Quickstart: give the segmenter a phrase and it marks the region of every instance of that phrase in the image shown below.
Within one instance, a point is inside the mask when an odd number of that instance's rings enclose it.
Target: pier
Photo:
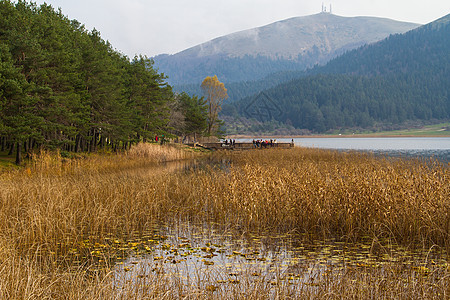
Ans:
[[[282,148],[290,148],[294,147],[294,143],[280,143],[280,142],[269,144],[264,145],[264,144],[257,145],[251,142],[237,142],[233,144],[222,142],[216,142],[212,143],[190,143],[186,145],[193,147],[200,147],[205,149],[214,150],[246,150],[259,149]]]

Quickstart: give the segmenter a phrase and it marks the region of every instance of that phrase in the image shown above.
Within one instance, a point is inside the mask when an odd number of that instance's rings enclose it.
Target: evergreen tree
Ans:
[[[191,97],[185,93],[182,93],[179,98],[185,118],[185,126],[184,130],[185,134],[190,134],[199,135],[203,134],[206,130],[208,125],[207,120],[207,103],[202,96],[200,99],[196,96]]]

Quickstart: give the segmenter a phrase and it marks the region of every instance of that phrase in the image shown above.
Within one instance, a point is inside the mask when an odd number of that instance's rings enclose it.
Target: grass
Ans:
[[[298,232],[318,238],[334,237],[350,243],[364,239],[388,239],[408,247],[438,248],[450,253],[449,227],[450,185],[448,166],[432,161],[406,160],[377,158],[364,154],[298,148],[287,150],[250,151],[242,153],[217,153],[216,160],[233,162],[219,169],[206,167],[190,172],[174,172],[154,163],[198,157],[193,153],[166,147],[141,145],[124,155],[98,155],[66,160],[43,153],[25,169],[3,171],[0,180],[0,298],[11,299],[171,299],[182,298],[217,299],[221,298],[282,299],[301,295],[305,298],[448,298],[450,269],[431,271],[423,276],[416,270],[401,270],[399,266],[366,270],[350,269],[341,274],[334,272],[311,285],[274,285],[267,283],[251,284],[243,276],[238,284],[232,284],[226,289],[206,288],[217,283],[220,274],[199,281],[186,290],[166,276],[154,274],[138,280],[130,280],[121,288],[114,284],[112,266],[99,272],[89,272],[90,264],[82,264],[75,268],[65,258],[70,256],[72,246],[92,237],[100,245],[112,236],[126,240],[129,236],[142,234],[157,221],[184,220],[218,223],[237,232]],[[400,283],[399,274],[406,279]]]
[[[0,152],[0,171],[3,170],[12,169],[17,167],[15,164],[15,158],[16,157],[7,155],[7,152]]]
[[[450,137],[450,123],[438,123],[440,124],[426,125],[421,127],[417,126],[407,129],[378,131],[366,129],[353,129],[333,130],[323,134],[311,135],[298,133],[275,135],[270,133],[262,134],[256,134],[255,136],[273,138],[277,136],[282,138],[301,137],[372,137]],[[250,139],[254,138],[255,134],[233,134],[227,138],[246,138]]]
[[[412,137],[450,137],[450,123],[441,123],[439,124],[427,125],[420,128],[415,128],[398,130],[375,132],[362,132],[354,134],[356,136],[365,135],[363,136],[384,137],[394,137],[399,136],[399,137],[403,136]],[[353,135],[351,132],[342,134],[346,135]]]

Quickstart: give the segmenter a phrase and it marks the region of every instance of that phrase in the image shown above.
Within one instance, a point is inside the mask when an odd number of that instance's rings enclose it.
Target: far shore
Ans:
[[[230,139],[280,139],[303,138],[388,138],[411,137],[450,137],[450,132],[446,135],[429,135],[425,134],[421,135],[416,134],[412,135],[406,135],[400,134],[396,135],[392,134],[352,134],[348,135],[344,134],[340,135],[291,135],[293,136],[288,135],[284,136],[268,135],[257,136],[257,135],[252,136],[250,135],[230,135],[225,138]]]
[[[436,124],[423,126],[423,127],[386,131],[359,133],[352,133],[350,130],[345,133],[325,134],[297,135],[276,135],[264,134],[260,135],[240,134],[227,135],[228,139],[279,139],[306,138],[383,138],[416,137],[450,137],[450,122]]]

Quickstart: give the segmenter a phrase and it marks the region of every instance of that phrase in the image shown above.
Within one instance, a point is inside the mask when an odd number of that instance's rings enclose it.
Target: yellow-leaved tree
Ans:
[[[209,136],[217,132],[220,122],[218,119],[218,114],[220,111],[223,100],[228,99],[227,90],[225,87],[224,83],[219,81],[216,75],[212,77],[208,76],[203,81],[201,85],[204,94],[207,101],[208,107],[208,126],[207,131]]]

